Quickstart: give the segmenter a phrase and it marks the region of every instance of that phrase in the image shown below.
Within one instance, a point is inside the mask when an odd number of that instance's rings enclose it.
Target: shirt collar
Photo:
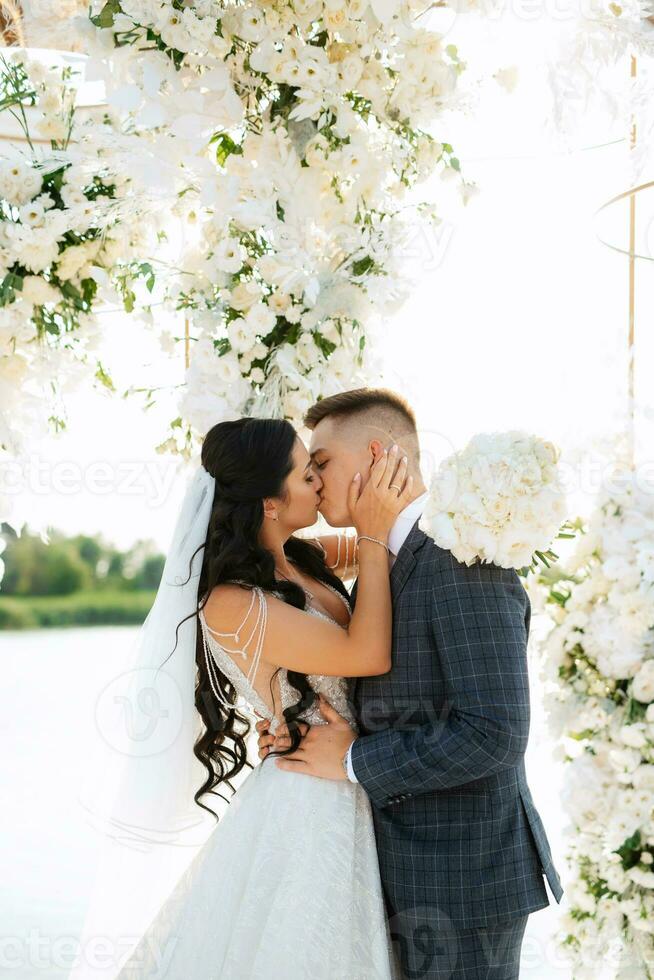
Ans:
[[[411,502],[399,513],[393,526],[389,534],[388,543],[390,552],[395,556],[398,554],[416,520],[420,517],[424,509],[430,491],[424,491],[424,493]]]

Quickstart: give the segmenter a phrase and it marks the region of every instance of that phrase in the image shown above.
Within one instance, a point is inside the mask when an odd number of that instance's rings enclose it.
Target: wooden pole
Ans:
[[[0,0],[0,34],[3,46],[25,46],[25,36],[22,25],[23,13],[21,5],[13,0]]]
[[[636,193],[631,193],[629,197],[629,252],[628,285],[629,302],[628,309],[628,383],[627,387],[628,407],[628,447],[631,465],[634,469],[636,452],[635,445],[635,310],[636,232]],[[632,117],[630,136],[630,152],[636,148],[637,138],[637,126],[635,117]],[[635,80],[637,73],[637,59],[632,54],[630,70],[631,78]]]

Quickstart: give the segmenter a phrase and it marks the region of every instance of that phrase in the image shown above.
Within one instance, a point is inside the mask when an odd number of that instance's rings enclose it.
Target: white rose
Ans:
[[[594,897],[588,890],[586,883],[577,879],[569,885],[567,889],[567,896],[568,900],[571,905],[591,914],[594,914],[596,907],[596,901]]]
[[[296,346],[298,360],[308,369],[312,368],[320,361],[321,355],[313,337],[311,333],[304,333],[298,339]]]
[[[290,296],[281,289],[276,289],[267,299],[267,305],[277,316],[285,313],[292,301]]]
[[[58,254],[57,242],[41,242],[32,240],[31,242],[25,241],[17,248],[16,254],[17,260],[21,262],[29,269],[35,273],[41,272],[54,262]]]
[[[62,296],[56,288],[39,276],[26,276],[23,281],[23,287],[21,292],[24,299],[36,305],[42,305],[48,303],[58,303]]]
[[[646,734],[645,730],[646,726],[642,724],[630,724],[622,727],[619,734],[621,742],[625,745],[635,749],[642,748],[647,742]]]
[[[240,312],[248,309],[261,298],[261,288],[258,283],[252,280],[243,280],[236,285],[228,294],[228,303],[230,307]]]
[[[227,334],[233,350],[239,353],[245,353],[251,348],[255,338],[249,325],[242,317],[238,317],[230,322],[227,327]]]
[[[254,334],[265,336],[273,329],[276,323],[276,315],[274,311],[270,309],[266,303],[262,302],[257,302],[249,309],[245,315],[245,319],[249,327]]]
[[[618,864],[613,864],[605,871],[605,878],[608,886],[613,892],[620,893],[625,891],[629,884],[629,880],[622,866]]]
[[[215,369],[217,379],[223,382],[226,386],[236,384],[242,377],[237,358],[232,354],[227,354],[216,358],[216,364]]]
[[[654,659],[650,659],[645,661],[635,675],[633,679],[631,692],[633,697],[640,702],[648,704],[654,701]]]
[[[221,271],[229,273],[235,273],[240,270],[248,253],[236,238],[227,238],[220,242],[212,257],[216,265]]]
[[[30,201],[38,194],[42,187],[42,177],[38,171],[20,162],[16,163],[6,162],[0,165],[0,195],[13,205],[19,207]]]
[[[629,879],[644,888],[654,888],[654,872],[638,867],[632,867],[627,873]]]
[[[434,517],[431,521],[426,521],[423,515],[420,521],[420,528],[431,536],[440,547],[446,550],[451,550],[456,544],[458,537],[457,531],[451,518],[446,513],[440,513]]]
[[[612,749],[609,753],[609,759],[616,772],[631,773],[637,769],[641,762],[641,753],[634,749]]]

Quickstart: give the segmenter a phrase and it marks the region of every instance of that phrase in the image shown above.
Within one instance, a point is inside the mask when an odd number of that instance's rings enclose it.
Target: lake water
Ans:
[[[86,766],[94,729],[94,709],[96,696],[116,670],[116,662],[128,651],[138,629],[134,627],[95,627],[0,633],[0,655],[3,673],[0,736],[3,748],[3,788],[0,821],[2,868],[0,907],[3,946],[0,961],[0,975],[17,980],[57,980],[66,977],[75,952],[75,942],[80,933],[91,888],[97,839],[85,822],[76,797]],[[534,665],[532,669],[532,730],[526,765],[533,796],[546,826],[557,866],[565,884],[562,831],[563,818],[559,801],[560,769],[550,758],[551,748],[544,733]],[[531,916],[524,944],[521,977],[530,980],[568,980],[570,973],[553,940],[560,908],[555,904]]]

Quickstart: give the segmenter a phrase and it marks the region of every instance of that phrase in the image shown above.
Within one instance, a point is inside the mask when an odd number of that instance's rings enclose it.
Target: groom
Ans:
[[[321,513],[332,526],[350,526],[346,492],[354,473],[360,469],[364,483],[375,457],[394,441],[409,458],[415,486],[415,497],[399,516],[389,535],[393,613],[392,669],[384,675],[354,679],[350,696],[359,734],[328,704],[322,708],[327,725],[301,726],[306,735],[299,751],[275,762],[281,768],[326,778],[359,781],[372,803],[381,876],[392,936],[406,980],[518,980],[521,945],[529,913],[549,905],[544,875],[558,903],[563,893],[544,829],[527,784],[524,761],[530,718],[527,651],[531,604],[516,571],[478,562],[468,568],[417,527],[427,495],[419,469],[420,452],[414,412],[399,395],[384,389],[361,389],[341,393],[314,404],[304,420],[312,433],[310,452],[323,482]],[[261,759],[275,742],[262,721],[257,726]],[[276,747],[286,747],[280,728]]]

